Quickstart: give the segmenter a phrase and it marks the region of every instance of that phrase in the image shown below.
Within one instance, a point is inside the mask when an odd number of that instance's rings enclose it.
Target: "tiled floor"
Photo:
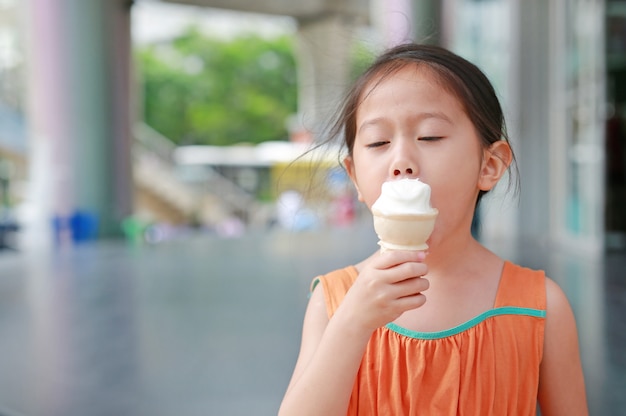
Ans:
[[[289,234],[277,231],[228,240],[204,237],[140,247],[105,242],[49,253],[0,253],[0,416],[247,415],[275,415],[292,369],[297,352],[309,281],[315,275],[356,261],[376,248],[372,231],[368,226],[314,233]],[[516,260],[545,270],[564,287],[573,305],[578,320],[592,415],[626,415],[626,253],[612,253],[601,259],[582,258],[526,244],[518,251]]]

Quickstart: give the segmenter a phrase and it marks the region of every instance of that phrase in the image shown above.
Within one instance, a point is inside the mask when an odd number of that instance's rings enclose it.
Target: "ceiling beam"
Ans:
[[[331,14],[340,14],[349,15],[367,21],[369,14],[369,0],[309,0],[305,1],[289,0],[265,0],[261,1],[255,0],[166,0],[167,2],[199,6],[265,14],[290,16],[297,19],[308,20],[315,19],[320,16]]]

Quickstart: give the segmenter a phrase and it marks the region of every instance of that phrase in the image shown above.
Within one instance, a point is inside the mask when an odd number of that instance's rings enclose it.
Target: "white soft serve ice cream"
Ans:
[[[372,210],[382,215],[411,215],[429,213],[434,211],[430,204],[431,189],[429,185],[417,179],[404,178],[398,180],[388,181],[383,183],[380,196],[372,206]]]
[[[429,186],[418,179],[405,178],[386,182],[382,185],[380,196],[371,207],[374,219],[375,230],[380,240],[379,244],[383,250],[424,250],[428,248],[427,241],[434,228],[438,210],[431,207],[430,200],[431,190]]]

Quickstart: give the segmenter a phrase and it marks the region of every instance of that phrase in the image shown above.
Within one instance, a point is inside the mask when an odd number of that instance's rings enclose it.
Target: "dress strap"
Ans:
[[[542,270],[534,270],[516,265],[510,262],[506,261],[504,265],[494,307],[515,307],[542,310],[546,310],[546,297],[545,274]]]
[[[311,285],[312,290],[320,283],[324,292],[324,296],[327,310],[328,316],[331,317],[342,301],[348,291],[358,276],[358,272],[354,266],[350,266],[345,268],[339,269],[324,275],[318,276],[314,279]]]

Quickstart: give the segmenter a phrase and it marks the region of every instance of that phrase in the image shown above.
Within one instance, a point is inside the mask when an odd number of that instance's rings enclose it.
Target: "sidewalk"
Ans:
[[[133,247],[126,244],[101,242],[55,253],[0,253],[0,416],[197,415],[275,415],[292,370],[298,350],[301,325],[311,277],[358,260],[377,248],[375,236],[369,226],[357,227],[313,233],[290,234],[276,231],[233,239],[199,237],[150,246]],[[517,260],[531,267],[541,267],[564,288],[572,303],[578,321],[592,415],[625,415],[626,401],[626,253],[612,253],[601,259],[586,259],[527,244],[519,250]]]

